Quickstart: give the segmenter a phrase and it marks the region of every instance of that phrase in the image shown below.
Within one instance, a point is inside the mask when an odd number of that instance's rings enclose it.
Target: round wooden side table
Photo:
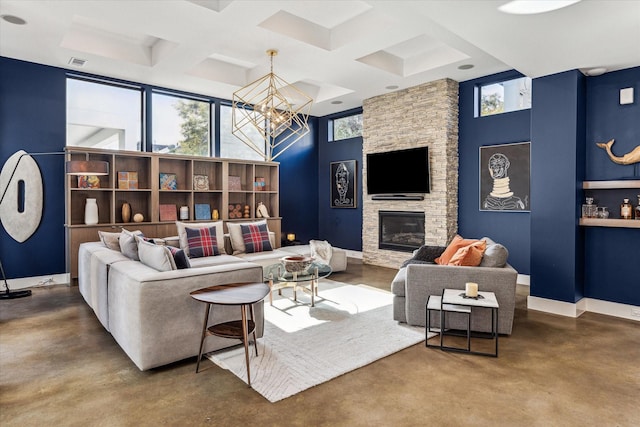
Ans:
[[[205,315],[202,332],[196,371],[198,373],[204,345],[205,338],[212,335],[241,340],[244,344],[248,386],[251,387],[248,340],[249,334],[253,334],[256,356],[258,355],[257,341],[256,337],[253,305],[266,297],[270,290],[267,284],[259,282],[253,283],[234,283],[222,285],[217,285],[197,290],[190,293],[191,297],[206,304]],[[207,327],[211,305],[238,305],[241,309],[241,320],[228,321]],[[250,312],[250,319],[247,318],[247,307]]]

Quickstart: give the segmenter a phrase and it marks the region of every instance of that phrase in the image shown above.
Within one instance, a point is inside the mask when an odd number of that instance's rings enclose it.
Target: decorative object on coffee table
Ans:
[[[299,256],[294,255],[281,258],[282,263],[286,271],[290,273],[299,273],[305,271],[309,266],[313,260],[311,257]]]

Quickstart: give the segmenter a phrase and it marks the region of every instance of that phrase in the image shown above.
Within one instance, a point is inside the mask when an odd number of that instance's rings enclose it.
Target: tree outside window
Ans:
[[[210,156],[210,103],[206,102],[162,94],[154,93],[152,97],[153,152],[181,154],[185,155]]]
[[[362,114],[357,114],[332,120],[333,130],[333,141],[343,140],[346,139],[362,136],[363,120]]]

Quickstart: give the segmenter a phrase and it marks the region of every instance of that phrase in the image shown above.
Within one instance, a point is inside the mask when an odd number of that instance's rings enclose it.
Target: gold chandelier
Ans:
[[[232,125],[232,133],[243,142],[259,154],[267,161],[273,160],[298,141],[310,131],[308,121],[313,99],[297,88],[273,73],[273,57],[279,52],[273,48],[266,52],[270,56],[271,66],[270,73],[233,93]],[[255,134],[256,130],[260,136],[261,141],[256,141]]]

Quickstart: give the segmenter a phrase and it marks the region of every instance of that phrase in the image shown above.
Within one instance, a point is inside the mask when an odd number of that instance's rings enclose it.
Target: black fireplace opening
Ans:
[[[387,211],[379,211],[379,249],[385,249],[398,251],[411,252],[424,244],[425,238],[425,212]]]

